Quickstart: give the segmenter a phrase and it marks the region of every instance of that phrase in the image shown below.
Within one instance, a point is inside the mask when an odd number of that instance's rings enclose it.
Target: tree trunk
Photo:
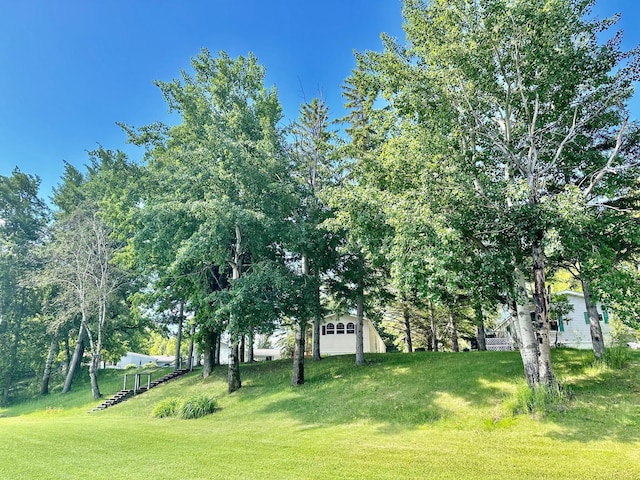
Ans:
[[[529,310],[520,303],[527,305],[529,301],[526,289],[526,284],[524,276],[521,271],[516,269],[517,291],[518,300],[511,301],[511,311],[514,324],[517,325],[519,344],[519,349],[523,364],[526,381],[530,387],[538,386],[540,380],[538,358],[538,342]]]
[[[412,340],[411,331],[411,323],[410,312],[406,301],[403,301],[403,309],[404,331],[404,336],[406,351],[409,353],[413,352]]]
[[[89,369],[90,378],[92,393],[94,399],[99,399],[101,396],[98,383],[98,374],[100,358],[100,354],[99,353],[91,355],[92,357]]]
[[[581,275],[581,280],[583,291],[585,306],[588,314],[593,352],[596,359],[600,360],[604,358],[605,348],[597,307],[593,301],[593,299],[590,282],[585,276]]]
[[[239,360],[239,332],[231,330],[231,343],[229,353],[228,376],[228,392],[231,393],[241,388],[241,384]],[[235,243],[233,249],[234,255],[231,263],[232,273],[232,279],[237,281],[240,277],[242,272],[242,232],[240,226],[235,224]],[[233,316],[228,324],[233,325]]]
[[[71,357],[69,339],[69,332],[66,332],[65,336],[64,337],[64,350],[65,354],[64,373],[68,372],[71,361]]]
[[[239,362],[241,363],[245,363],[246,345],[246,337],[245,335],[241,335],[240,339],[239,350]]]
[[[216,348],[218,343],[219,335],[215,331],[207,329],[205,336],[203,338],[203,364],[202,377],[207,378],[211,374],[214,365],[217,365],[216,360]]]
[[[312,327],[313,331],[312,339],[313,337],[312,350],[312,358],[314,361],[318,361],[322,359],[321,354],[320,345],[321,325],[322,319],[317,317],[313,321]]]
[[[202,378],[205,379],[211,375],[213,362],[213,357],[211,352],[211,348],[205,346],[203,352],[203,359]]]
[[[248,363],[252,363],[255,361],[254,358],[254,332],[250,333],[248,337],[247,348],[247,361]]]
[[[540,382],[550,386],[558,385],[554,374],[551,359],[548,310],[549,312],[549,300],[546,286],[545,271],[545,266],[546,262],[541,242],[541,237],[533,242],[532,251],[534,282],[534,298],[536,314],[536,332],[538,336],[539,347],[539,353],[538,360],[539,366]]]
[[[479,351],[486,351],[486,339],[482,306],[479,303],[475,305],[475,317],[477,329],[477,343]]]
[[[433,306],[433,304],[430,300],[429,305],[429,311],[430,323],[432,335],[432,350],[437,353],[438,350],[437,327],[436,323]]]
[[[457,330],[457,326],[454,313],[453,314],[453,309],[449,309],[449,325],[451,330],[452,348],[453,352],[459,352],[459,346]]]
[[[294,386],[304,384],[304,363],[305,341],[305,321],[298,321],[295,326],[295,340],[294,345],[293,366],[291,384]]]
[[[53,363],[58,349],[58,332],[53,332],[50,346],[46,361],[45,366],[41,388],[40,395],[45,395],[49,393],[49,386],[51,375]]]
[[[221,350],[222,336],[221,334],[217,334],[214,346],[214,365],[220,365],[221,363]]]
[[[363,330],[364,322],[364,294],[360,281],[360,285],[358,289],[358,295],[356,301],[356,341],[355,364],[358,366],[365,363],[364,352],[364,334]]]
[[[194,342],[195,328],[193,325],[190,329],[190,338],[188,352],[187,367],[186,367],[190,372],[193,368],[194,364],[193,360],[194,352],[195,340]]]
[[[80,369],[85,348],[85,344],[84,339],[86,334],[84,324],[81,322],[79,329],[78,338],[70,364],[68,369],[67,374],[63,388],[62,393],[68,393],[71,389],[72,381],[76,371]]]
[[[174,371],[182,369],[181,349],[182,335],[184,316],[184,303],[182,300],[180,303],[180,309],[179,313],[177,334],[176,338],[175,359]]]
[[[515,342],[518,349],[522,349],[522,337],[520,331],[519,319],[518,318],[517,302],[511,300],[508,296],[507,301],[507,305],[509,309],[509,319],[507,327],[512,338]]]
[[[312,328],[312,358],[314,361],[321,360],[320,343],[320,327],[322,319],[321,318],[320,291],[318,274],[314,274],[314,288],[313,297],[315,314],[313,319]],[[310,268],[309,261],[306,255],[303,255],[302,260],[302,273],[305,275],[310,275]]]
[[[237,336],[232,336],[231,346],[229,352],[228,383],[228,393],[233,393],[241,388],[241,384],[239,358],[239,342]]]
[[[320,346],[321,324],[323,319],[322,316],[322,310],[320,298],[320,284],[319,277],[317,273],[315,273],[316,285],[314,293],[315,297],[316,315],[313,322],[313,336],[312,353],[312,357],[314,361],[318,361],[322,359]]]

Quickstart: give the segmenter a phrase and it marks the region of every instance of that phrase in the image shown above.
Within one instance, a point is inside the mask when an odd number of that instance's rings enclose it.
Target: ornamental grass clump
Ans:
[[[166,399],[156,404],[152,412],[152,416],[156,418],[172,417],[172,416],[184,419],[192,419],[199,418],[214,412],[217,405],[215,398],[205,394],[198,394],[180,400],[175,398]]]
[[[513,397],[505,403],[507,408],[513,415],[533,413],[546,414],[565,411],[572,397],[572,393],[561,386],[557,385],[552,386],[546,385],[541,385],[531,388],[525,383],[521,383],[517,388]]]
[[[181,403],[176,414],[181,418],[186,419],[192,419],[199,418],[214,412],[217,404],[215,399],[205,394],[201,394],[186,398]]]
[[[156,404],[152,412],[152,416],[156,418],[162,418],[166,417],[175,416],[179,406],[179,401],[175,398],[168,398]]]
[[[631,359],[631,350],[625,345],[617,344],[606,349],[604,356],[604,361],[607,366],[612,369],[620,369],[624,368]]]

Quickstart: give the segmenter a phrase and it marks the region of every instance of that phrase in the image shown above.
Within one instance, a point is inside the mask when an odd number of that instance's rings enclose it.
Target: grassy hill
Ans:
[[[312,479],[443,478],[454,479],[640,479],[640,355],[636,354],[630,366],[620,371],[592,365],[590,352],[559,350],[554,352],[555,369],[574,396],[566,407],[545,415],[513,415],[508,408],[522,383],[522,368],[518,352],[417,353],[368,355],[369,364],[356,369],[353,356],[335,357],[306,364],[306,385],[295,388],[289,386],[290,364],[289,360],[242,366],[243,389],[231,395],[226,395],[226,369],[221,367],[206,381],[195,372],[102,412],[86,413],[95,404],[86,388],[64,396],[56,393],[0,411],[0,479],[230,479]],[[183,397],[202,392],[217,397],[219,408],[215,414],[196,420],[151,417],[152,408],[163,399]],[[106,395],[121,389],[121,372],[103,372],[102,388]]]

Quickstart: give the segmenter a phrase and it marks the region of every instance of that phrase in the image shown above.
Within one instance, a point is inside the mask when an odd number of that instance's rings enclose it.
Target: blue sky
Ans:
[[[380,33],[385,32],[402,39],[401,0],[106,0],[97,1],[77,0],[0,0],[0,175],[9,175],[15,166],[42,177],[42,196],[49,197],[52,187],[59,182],[65,160],[81,168],[88,160],[86,152],[100,144],[107,148],[125,150],[131,158],[138,159],[143,153],[125,144],[126,137],[115,121],[139,126],[159,120],[171,121],[159,90],[151,82],[156,79],[169,80],[178,76],[180,68],[188,68],[190,59],[204,47],[214,53],[223,49],[233,57],[253,52],[267,69],[267,85],[277,86],[287,121],[295,119],[300,104],[322,92],[335,116],[342,114],[341,84],[355,65],[353,50],[381,50]],[[600,0],[596,13],[601,16],[621,12],[625,48],[640,44],[640,32],[637,28],[640,4],[637,0]],[[639,102],[634,98],[633,114],[640,118]]]

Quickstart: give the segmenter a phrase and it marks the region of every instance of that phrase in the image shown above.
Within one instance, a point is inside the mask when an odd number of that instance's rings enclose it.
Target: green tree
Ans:
[[[70,164],[66,165],[62,183],[54,191],[53,202],[58,208],[48,241],[43,252],[45,259],[39,283],[50,285],[54,293],[50,313],[53,318],[49,328],[54,334],[62,331],[77,332],[77,341],[62,392],[70,391],[74,374],[80,364],[84,351],[88,348],[92,358],[89,370],[93,396],[97,398],[101,396],[97,376],[101,360],[107,355],[112,358],[120,355],[129,343],[137,344],[135,337],[143,328],[131,315],[128,297],[134,288],[131,277],[122,265],[123,259],[118,263],[118,254],[123,251],[126,237],[121,231],[117,232],[108,222],[121,226],[135,200],[130,195],[130,182],[136,174],[136,169],[121,152],[114,152],[100,148],[90,153],[90,161],[85,175]],[[49,351],[55,350],[53,339]]]
[[[23,173],[16,168],[9,177],[0,176],[0,378],[2,393],[0,404],[7,405],[13,382],[28,374],[35,373],[34,362],[29,361],[32,353],[42,353],[41,345],[35,342],[39,338],[41,342],[45,337],[45,332],[38,318],[42,299],[42,292],[35,285],[34,277],[39,263],[36,254],[36,249],[43,241],[49,213],[45,204],[38,196],[40,181],[37,177]]]
[[[571,273],[576,281],[580,283],[584,297],[585,307],[588,316],[594,357],[600,359],[604,358],[605,346],[596,302],[614,298],[622,290],[629,299],[637,299],[637,289],[628,289],[629,277],[626,272],[634,272],[635,269],[628,269],[628,262],[636,256],[640,246],[637,241],[640,237],[637,223],[633,218],[634,209],[620,208],[608,204],[606,193],[602,190],[596,199],[597,207],[581,202],[582,192],[574,189],[573,194],[566,193],[558,202],[558,223],[555,231],[557,242],[551,244],[550,262]],[[624,195],[616,195],[616,202],[619,206]]]
[[[289,166],[282,132],[277,125],[282,115],[275,89],[264,87],[264,69],[253,55],[233,59],[223,52],[214,58],[204,49],[191,63],[194,75],[182,71],[181,78],[168,82],[157,82],[171,110],[181,115],[182,123],[171,128],[158,124],[136,130],[126,126],[134,143],[148,145],[147,173],[157,184],[143,195],[141,215],[151,221],[134,241],[138,245],[148,241],[147,253],[155,251],[161,258],[159,263],[168,269],[160,276],[175,279],[182,277],[191,277],[189,299],[201,326],[214,332],[223,327],[230,332],[232,345],[229,366],[229,392],[241,387],[238,359],[239,336],[251,333],[252,322],[236,309],[230,308],[241,291],[233,292],[235,284],[255,266],[278,256],[278,232],[284,228],[292,206],[289,184]],[[161,233],[166,224],[157,222],[159,218],[167,219],[169,234]]]
[[[386,53],[370,55],[369,59],[382,82],[388,98],[408,119],[440,133],[445,125],[439,160],[458,173],[464,185],[485,207],[484,220],[493,214],[495,220],[494,235],[499,229],[518,239],[517,248],[511,251],[516,272],[528,267],[535,289],[537,352],[522,358],[530,385],[556,382],[550,362],[548,300],[546,285],[547,262],[544,251],[552,218],[549,208],[557,194],[586,178],[584,192],[585,201],[618,160],[619,142],[611,146],[607,155],[578,157],[570,154],[569,147],[585,141],[595,143],[594,126],[611,129],[620,140],[626,133],[625,104],[630,95],[636,60],[632,55],[628,64],[621,63],[627,58],[619,49],[619,38],[600,46],[597,34],[610,24],[586,19],[590,2],[565,1],[443,0],[406,0],[404,7],[406,48],[386,38]],[[521,328],[526,329],[528,320],[522,316]],[[526,345],[536,344],[529,335]],[[573,167],[574,175],[568,177],[569,166]],[[475,231],[484,232],[477,224]]]
[[[383,206],[384,200],[377,189],[373,188],[368,180],[370,160],[375,158],[384,142],[386,131],[385,116],[374,107],[377,92],[377,87],[370,77],[364,76],[358,67],[345,82],[343,93],[348,114],[342,121],[346,126],[345,130],[350,140],[341,150],[348,173],[344,180],[339,184],[327,189],[324,195],[329,206],[335,210],[335,216],[326,220],[326,224],[342,238],[339,247],[340,258],[333,277],[329,279],[330,289],[338,301],[339,309],[356,311],[356,365],[362,365],[364,361],[363,321],[366,313],[370,318],[376,317],[378,308],[387,298],[388,266],[385,257],[385,243],[391,233]]]
[[[329,130],[329,119],[328,108],[322,99],[314,98],[311,102],[302,104],[298,121],[292,127],[292,157],[294,164],[292,174],[297,184],[296,192],[298,200],[291,231],[288,246],[296,255],[296,261],[300,263],[300,273],[304,278],[304,294],[301,299],[309,306],[301,311],[308,311],[310,316],[295,319],[294,326],[296,333],[292,379],[294,385],[304,383],[305,330],[308,323],[312,324],[313,334],[312,359],[321,360],[320,343],[320,325],[323,315],[323,306],[321,302],[321,277],[334,267],[336,239],[336,235],[324,226],[323,222],[332,216],[332,211],[322,197],[323,190],[340,183],[343,173],[342,164],[336,156],[336,133]]]

